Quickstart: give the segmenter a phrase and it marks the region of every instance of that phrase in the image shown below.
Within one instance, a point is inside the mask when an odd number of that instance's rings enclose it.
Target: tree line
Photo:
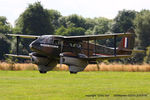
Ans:
[[[124,63],[128,63],[132,62],[137,63],[144,63],[142,62],[150,63],[150,32],[150,10],[144,10],[144,9],[139,12],[132,10],[125,10],[125,9],[118,12],[118,13],[114,19],[110,19],[102,17],[90,18],[85,18],[76,14],[74,14],[67,16],[62,16],[60,12],[56,10],[50,9],[46,9],[42,6],[40,2],[36,2],[32,4],[29,4],[25,11],[23,12],[15,22],[15,26],[14,27],[8,22],[6,17],[2,16],[0,16],[0,60],[4,60],[9,58],[4,56],[5,53],[15,53],[16,51],[16,42],[15,38],[11,37],[7,37],[4,35],[10,33],[15,34],[36,35],[63,35],[67,36],[86,35],[91,35],[117,33],[123,33],[127,32],[131,28],[135,30],[136,36],[135,49],[140,49],[147,50],[146,53],[142,54],[136,54],[133,58],[122,60],[118,60]],[[20,51],[21,54],[27,54],[30,52],[28,47],[29,43],[33,40],[24,39],[19,40],[21,41],[19,45],[21,50]],[[101,44],[109,46],[113,46],[113,44],[112,39],[109,39],[105,40],[99,40],[98,43]]]

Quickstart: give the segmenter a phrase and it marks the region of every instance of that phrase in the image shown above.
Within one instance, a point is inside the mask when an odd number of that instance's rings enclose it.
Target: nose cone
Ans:
[[[34,51],[35,50],[40,50],[40,45],[36,40],[34,41],[29,45],[30,49]]]
[[[34,47],[35,41],[34,41],[29,45],[30,49],[32,49]]]

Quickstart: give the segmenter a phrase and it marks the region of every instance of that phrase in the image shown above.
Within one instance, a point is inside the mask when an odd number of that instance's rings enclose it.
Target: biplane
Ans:
[[[141,50],[133,50],[134,47],[135,35],[133,31],[129,31],[126,33],[116,33],[112,34],[94,35],[74,36],[67,36],[49,35],[45,35],[39,36],[29,35],[11,34],[7,34],[8,36],[12,36],[16,37],[17,41],[16,49],[17,53],[15,54],[5,54],[8,56],[18,57],[27,59],[31,59],[32,63],[36,64],[38,65],[38,69],[40,73],[47,73],[45,72],[52,70],[60,61],[60,65],[65,64],[69,66],[69,69],[70,73],[76,73],[84,70],[88,64],[94,63],[97,64],[102,61],[105,60],[113,59],[126,58],[132,57],[132,53],[135,52],[141,52]],[[29,55],[21,55],[18,53],[19,49],[19,39],[21,38],[25,38],[34,39],[34,40],[29,46],[32,51]],[[101,45],[96,42],[98,40],[105,39],[109,39],[112,38],[113,40],[113,47],[109,47]],[[120,42],[119,46],[117,46],[117,38],[118,38],[121,37],[122,39]]]

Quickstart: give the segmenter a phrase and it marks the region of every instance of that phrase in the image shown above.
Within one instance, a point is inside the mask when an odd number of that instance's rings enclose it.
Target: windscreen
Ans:
[[[37,41],[41,44],[53,44],[53,37],[49,36],[42,36],[40,37],[39,37]]]

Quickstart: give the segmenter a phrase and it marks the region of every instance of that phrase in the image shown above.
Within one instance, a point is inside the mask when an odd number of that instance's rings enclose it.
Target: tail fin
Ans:
[[[133,29],[131,29],[126,32],[128,33],[132,33],[133,35],[126,37],[122,38],[122,39],[118,47],[119,52],[117,53],[120,54],[131,54],[134,47],[135,39],[135,33]]]
[[[135,38],[135,33],[133,29],[131,30],[130,30],[126,33],[132,33],[133,35],[126,37],[122,38],[122,39],[119,45],[118,49],[128,49],[132,50],[134,48]]]

